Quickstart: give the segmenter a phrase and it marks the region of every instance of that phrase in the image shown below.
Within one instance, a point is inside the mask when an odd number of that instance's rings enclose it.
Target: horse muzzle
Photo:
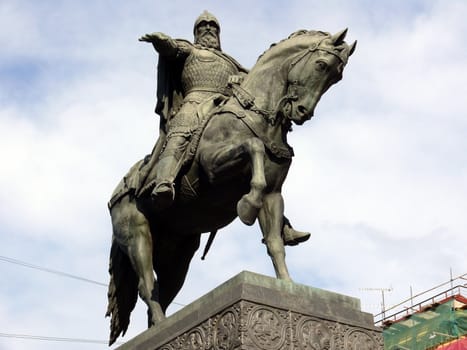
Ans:
[[[290,119],[297,125],[301,125],[312,118],[314,114],[314,108],[310,110],[306,108],[306,107],[302,105],[299,105],[292,109],[291,115]]]

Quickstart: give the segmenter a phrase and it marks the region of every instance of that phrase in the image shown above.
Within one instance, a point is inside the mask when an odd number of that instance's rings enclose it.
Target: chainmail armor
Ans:
[[[221,93],[225,95],[228,95],[227,85],[229,76],[238,74],[238,70],[233,64],[214,53],[208,50],[202,49],[195,49],[185,63],[182,73],[182,86],[185,96],[195,91],[205,91],[215,93]]]

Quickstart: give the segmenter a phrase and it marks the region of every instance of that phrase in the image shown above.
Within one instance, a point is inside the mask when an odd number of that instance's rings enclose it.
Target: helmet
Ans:
[[[219,34],[220,32],[220,26],[219,22],[216,17],[207,11],[206,10],[196,19],[193,30],[194,34],[196,34],[196,29],[201,22],[204,21],[209,22],[213,22],[216,24],[218,31]]]

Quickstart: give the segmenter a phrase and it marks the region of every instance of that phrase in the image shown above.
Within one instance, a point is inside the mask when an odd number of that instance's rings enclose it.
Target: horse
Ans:
[[[177,178],[175,202],[169,207],[160,211],[150,196],[137,196],[127,184],[144,163],[143,159],[135,164],[121,183],[119,195],[114,194],[110,209],[113,231],[109,268],[110,278],[107,315],[111,317],[110,345],[128,329],[130,314],[135,306],[138,294],[148,306],[148,327],[154,326],[165,318],[165,311],[182,287],[193,255],[199,247],[201,234],[214,232],[230,223],[238,216],[243,223],[251,226],[257,219],[277,278],[291,281],[285,260],[285,250],[281,235],[283,226],[284,200],[280,190],[290,167],[293,151],[286,141],[292,124],[302,125],[313,116],[315,107],[323,94],[342,78],[342,74],[349,57],[355,51],[356,41],[350,46],[344,41],[347,29],[333,35],[325,32],[301,30],[293,33],[287,38],[273,45],[261,55],[242,83],[232,86],[233,94],[223,104],[214,109],[199,135],[199,143],[195,149],[192,161],[181,169]]]

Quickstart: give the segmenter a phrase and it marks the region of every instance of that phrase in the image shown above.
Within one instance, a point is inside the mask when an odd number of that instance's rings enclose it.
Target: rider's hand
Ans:
[[[141,41],[148,42],[154,43],[152,42],[163,41],[168,40],[169,38],[166,34],[159,32],[154,32],[156,33],[146,34],[144,35],[137,40]]]

